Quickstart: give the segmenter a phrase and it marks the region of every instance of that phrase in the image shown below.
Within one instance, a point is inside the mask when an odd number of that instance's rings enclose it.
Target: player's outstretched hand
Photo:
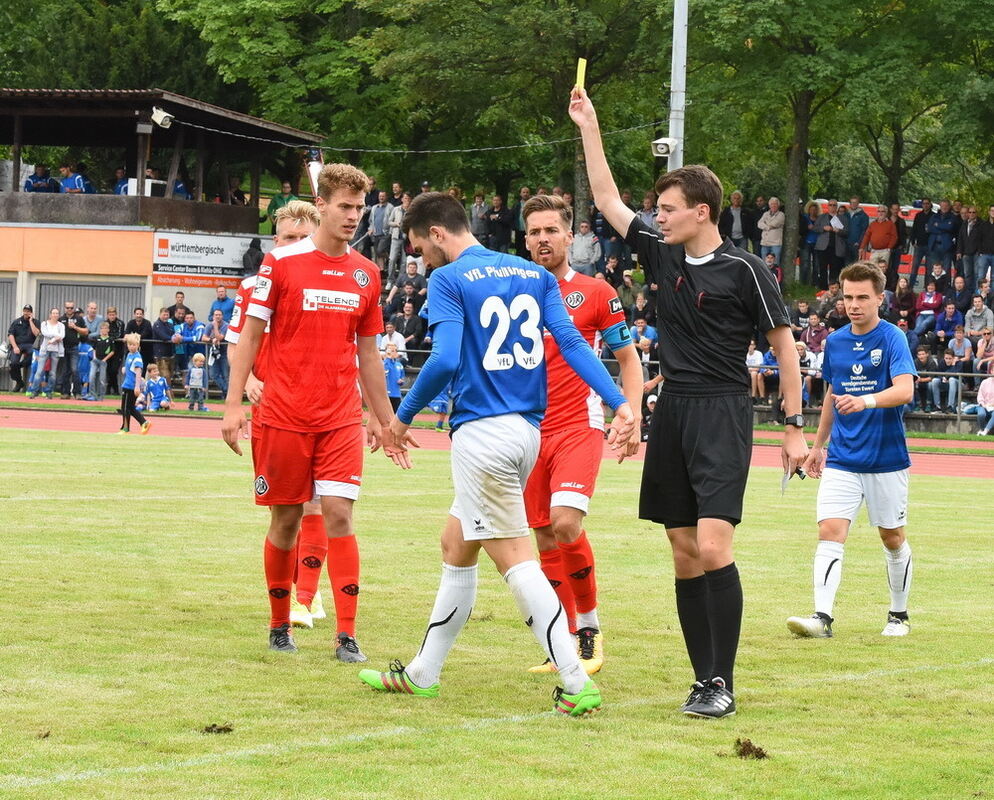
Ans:
[[[410,469],[412,465],[407,449],[408,433],[408,426],[394,416],[388,426],[382,429],[382,443],[385,454],[397,465],[403,469]]]
[[[626,402],[617,408],[608,433],[608,443],[612,450],[618,454],[618,463],[620,463],[629,455],[628,446],[634,437],[637,451],[638,440],[635,434],[635,415],[630,405]]]
[[[822,447],[813,446],[803,463],[802,468],[808,476],[815,478],[820,478],[823,470],[826,456],[826,452]]]
[[[222,420],[221,433],[225,442],[237,455],[242,456],[242,451],[239,444],[239,439],[247,439],[249,435],[247,421],[244,410],[240,408],[234,409],[226,409]]]
[[[250,373],[246,382],[245,392],[248,399],[251,403],[256,405],[260,403],[262,399],[264,386],[263,381],[259,380],[254,374]]]
[[[382,425],[375,416],[371,414],[366,424],[366,430],[367,444],[370,448],[370,453],[375,453],[382,445]]]
[[[587,125],[596,125],[597,121],[596,113],[593,105],[589,98],[585,89],[574,87],[571,93],[568,111],[569,115],[576,125],[581,128]]]

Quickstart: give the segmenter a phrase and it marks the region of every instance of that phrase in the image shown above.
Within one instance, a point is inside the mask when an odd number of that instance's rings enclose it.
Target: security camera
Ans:
[[[669,157],[677,147],[679,141],[675,138],[669,137],[663,137],[653,141],[651,144],[652,155],[656,157]]]
[[[166,112],[161,107],[153,107],[151,118],[154,123],[165,129],[169,128],[174,120],[174,116]]]

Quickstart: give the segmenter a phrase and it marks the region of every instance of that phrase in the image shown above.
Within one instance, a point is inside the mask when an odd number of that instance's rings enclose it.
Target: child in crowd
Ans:
[[[640,437],[643,442],[648,441],[649,429],[651,421],[657,402],[657,394],[649,394],[645,401],[645,405],[643,409],[640,430]]]
[[[98,336],[93,342],[93,357],[90,370],[90,396],[83,396],[85,400],[102,401],[106,393],[108,363],[114,356],[114,343],[110,336],[110,326],[108,322],[102,322],[99,327]]]
[[[198,411],[209,411],[204,402],[206,397],[207,375],[205,365],[205,356],[201,353],[197,353],[192,356],[191,365],[187,371],[184,382],[184,387],[186,391],[188,402],[188,410],[194,410],[195,404]]]
[[[763,393],[760,387],[760,377],[759,372],[763,362],[763,353],[757,350],[757,345],[755,340],[750,340],[745,361],[750,377],[751,389],[750,391],[753,405],[760,403],[763,399]]]
[[[147,434],[151,425],[135,407],[138,398],[141,394],[141,387],[143,362],[139,349],[141,338],[138,333],[131,333],[124,336],[127,352],[124,359],[123,378],[121,385],[121,404],[122,426],[118,433],[123,434],[129,433],[130,427],[130,420],[132,416],[141,426],[141,435]]]
[[[384,371],[387,393],[394,411],[399,407],[401,400],[401,388],[404,382],[404,367],[399,358],[398,348],[396,344],[387,344],[383,356]]]
[[[145,390],[142,400],[142,406],[139,410],[146,408],[152,412],[169,410],[173,401],[172,392],[168,382],[159,372],[158,366],[153,363],[148,366],[146,375]]]
[[[78,346],[78,352],[77,371],[75,380],[80,389],[80,398],[86,400],[91,398],[91,387],[90,383],[91,367],[93,360],[94,349],[88,341],[81,341]]]

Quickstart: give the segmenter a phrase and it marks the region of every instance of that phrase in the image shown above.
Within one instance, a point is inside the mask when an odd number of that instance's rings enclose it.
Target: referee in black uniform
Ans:
[[[657,283],[658,350],[663,381],[650,427],[641,488],[639,516],[664,525],[673,551],[678,616],[696,679],[682,711],[696,717],[721,717],[735,713],[733,673],[742,617],[742,589],[732,550],[733,529],[740,521],[751,455],[752,411],[745,357],[755,327],[764,333],[777,355],[787,425],[782,454],[784,469],[791,474],[807,457],[801,412],[801,375],[788,317],[776,280],[762,262],[719,235],[717,224],[723,193],[719,179],[705,166],[689,166],[666,173],[656,182],[659,233],[645,226],[621,200],[604,154],[595,110],[584,90],[574,90],[568,112],[580,129],[594,202],[615,229],[626,232],[626,242],[637,254],[650,282]]]

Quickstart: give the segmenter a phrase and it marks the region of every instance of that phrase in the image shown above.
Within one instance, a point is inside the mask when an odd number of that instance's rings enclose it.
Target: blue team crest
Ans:
[[[871,364],[875,367],[879,366],[882,361],[882,349],[872,349],[870,352],[870,356]]]

